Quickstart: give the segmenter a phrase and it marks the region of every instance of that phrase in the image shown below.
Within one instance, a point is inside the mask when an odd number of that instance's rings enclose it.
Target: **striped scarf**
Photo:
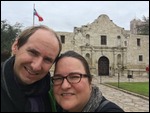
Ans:
[[[93,85],[92,88],[92,92],[90,93],[92,93],[90,98],[88,102],[84,108],[83,108],[82,112],[94,112],[98,107],[102,99],[102,93],[101,92],[97,86]]]

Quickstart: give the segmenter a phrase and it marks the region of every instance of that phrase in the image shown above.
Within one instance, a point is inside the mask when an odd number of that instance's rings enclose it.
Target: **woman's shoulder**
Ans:
[[[96,111],[97,112],[123,112],[125,111],[116,104],[115,103],[108,100],[104,97],[103,98],[99,106]]]

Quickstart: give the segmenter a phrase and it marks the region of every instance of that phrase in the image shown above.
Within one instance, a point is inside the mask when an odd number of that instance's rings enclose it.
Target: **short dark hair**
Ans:
[[[74,51],[66,51],[66,52],[62,54],[56,59],[54,72],[54,74],[56,70],[56,66],[59,60],[65,57],[70,57],[78,59],[83,65],[86,73],[88,77],[89,83],[91,83],[92,79],[92,74],[91,76],[90,69],[88,63],[84,57],[78,53]]]

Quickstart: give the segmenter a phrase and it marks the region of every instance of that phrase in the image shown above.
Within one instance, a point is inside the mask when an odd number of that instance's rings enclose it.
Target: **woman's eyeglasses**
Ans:
[[[52,78],[52,83],[55,85],[61,85],[63,82],[65,78],[70,84],[75,84],[80,82],[82,77],[88,77],[87,74],[83,74],[75,72],[71,73],[70,73],[66,76],[64,77],[63,78],[61,74],[55,74]]]

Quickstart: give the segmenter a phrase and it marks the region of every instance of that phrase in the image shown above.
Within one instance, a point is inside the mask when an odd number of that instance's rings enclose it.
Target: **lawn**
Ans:
[[[149,82],[120,82],[119,84],[119,88],[132,92],[142,95],[149,97]],[[113,86],[118,87],[118,83],[106,83]]]

